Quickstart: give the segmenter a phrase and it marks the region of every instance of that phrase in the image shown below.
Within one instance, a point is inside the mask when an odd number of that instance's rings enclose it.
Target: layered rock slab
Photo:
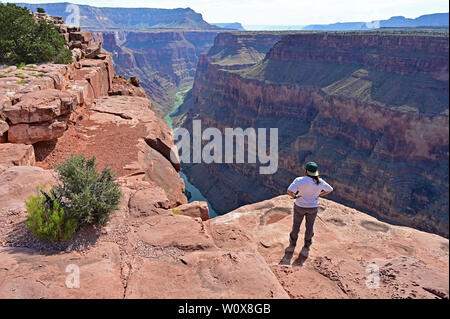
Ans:
[[[67,115],[73,111],[78,105],[77,97],[67,92],[54,89],[31,92],[20,97],[19,102],[3,110],[5,116],[12,124],[8,132],[8,141],[15,143],[33,144],[37,142],[61,137],[66,127],[65,122],[69,119]]]
[[[241,253],[221,251],[212,252],[192,253],[183,257],[182,263],[168,260],[164,263],[156,262],[152,259],[140,260],[137,272],[131,276],[127,289],[127,298],[172,298],[179,299],[236,298],[243,299],[254,298],[258,299],[277,298],[288,298],[287,294],[281,287],[273,274],[265,264],[261,256],[254,253]],[[168,281],[166,277],[167,272],[171,274],[172,279]],[[148,281],[149,285],[141,284]]]
[[[131,82],[131,78],[128,82],[125,78],[118,76],[113,79],[113,80],[111,89],[109,93],[111,95],[121,95],[132,96],[147,97],[147,95],[144,89],[138,85],[133,85]]]
[[[209,214],[209,210],[208,206],[206,202],[196,201],[192,202],[189,202],[191,203],[181,205],[174,208],[174,212],[175,212],[182,215],[189,216],[195,218],[200,218],[204,221],[208,220],[210,218]]]
[[[127,283],[126,298],[195,298],[284,298],[288,297],[258,252],[238,252],[217,248],[201,220],[165,212],[143,219],[140,228],[129,235],[129,245],[132,257],[132,269]]]
[[[147,98],[132,96],[110,96],[97,99],[91,110],[96,112],[91,115],[90,119],[100,123],[106,123],[110,122],[120,124],[133,125],[142,124],[146,131],[145,136],[142,136],[147,144],[153,149],[160,153],[165,159],[169,161],[176,170],[180,171],[180,164],[177,152],[174,147],[172,133],[165,123],[151,110],[153,108],[152,104]]]
[[[31,166],[15,166],[5,169],[0,175],[0,210],[8,210],[25,209],[25,201],[28,200],[29,196],[36,194],[37,187],[47,188],[56,182],[54,172],[50,170],[43,170],[42,168]]]
[[[8,131],[9,127],[9,125],[4,121],[0,119],[0,143],[3,143],[7,142],[7,136],[6,132]]]
[[[120,277],[120,251],[116,245],[109,243],[102,243],[84,255],[74,252],[64,254],[42,255],[31,249],[21,248],[0,247],[0,255],[2,259],[2,268],[0,272],[0,298],[35,299],[48,299],[116,298],[123,298],[123,287]],[[76,280],[67,279],[69,275],[75,271],[80,273],[80,285],[76,286]]]
[[[6,143],[2,143],[0,146],[0,164],[7,167],[16,166],[31,166],[35,164],[35,156],[33,147],[31,145],[17,144]]]
[[[6,247],[0,247],[0,257],[3,266],[0,272],[0,298],[185,298],[289,298],[259,253],[255,251],[239,252],[217,247],[201,219],[172,214],[171,210],[160,209],[145,215],[134,215],[135,203],[132,199],[138,197],[141,191],[123,187],[123,195],[119,211],[115,212],[107,226],[93,238],[87,245],[76,251],[69,248],[83,238],[76,236],[61,247],[45,243],[30,243],[22,239],[30,236],[23,227],[24,214],[11,216],[6,214],[6,233],[0,232],[0,242],[5,243]],[[68,266],[80,268],[80,288],[71,289],[66,286]],[[166,195],[147,185],[148,194],[153,194],[155,201],[163,202]],[[5,233],[7,241],[2,237]],[[22,238],[14,238],[19,234]],[[18,227],[24,230],[18,232]]]
[[[106,52],[98,52],[92,55],[90,59],[85,58],[83,51],[78,58],[74,50],[74,63],[69,65],[55,64],[28,65],[23,68],[12,66],[0,69],[0,106],[2,110],[2,118],[9,126],[1,122],[0,133],[0,142],[8,141],[14,143],[34,144],[38,142],[54,140],[62,136],[67,128],[67,124],[74,110],[79,106],[90,106],[95,98],[108,95],[111,88],[114,75],[111,58]]]
[[[287,196],[281,196],[266,201],[242,207],[225,215],[207,221],[216,244],[228,248],[232,242],[238,250],[256,249],[265,259],[291,298],[448,298],[448,239],[435,235],[404,227],[390,225],[355,210],[321,198],[318,217],[315,224],[315,234],[308,258],[299,257],[303,242],[304,225],[302,226],[297,246],[293,254],[284,251],[289,245],[289,234],[292,224],[293,201]],[[370,269],[378,269],[379,289],[374,289],[368,284]]]

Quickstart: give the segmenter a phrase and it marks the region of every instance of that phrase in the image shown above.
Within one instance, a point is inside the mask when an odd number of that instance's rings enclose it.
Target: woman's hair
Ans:
[[[319,185],[320,183],[320,178],[319,174],[318,176],[310,176],[306,170],[306,176],[307,176],[315,180],[316,184]]]

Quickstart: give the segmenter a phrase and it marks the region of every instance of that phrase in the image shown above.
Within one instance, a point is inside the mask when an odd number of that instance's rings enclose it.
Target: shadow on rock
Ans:
[[[56,146],[57,140],[58,139],[55,139],[50,141],[38,142],[33,145],[35,154],[36,161],[40,162],[45,160],[54,150]]]
[[[293,257],[294,249],[295,251],[295,246],[291,245],[285,249],[285,253],[282,259],[280,260],[279,265],[290,265],[292,257]]]
[[[2,241],[2,246],[9,247],[27,248],[33,250],[32,254],[38,252],[45,255],[57,254],[63,252],[67,252],[76,251],[81,252],[96,244],[101,233],[100,229],[90,226],[84,227],[79,230],[68,240],[64,242],[58,242],[42,241],[31,233],[27,227],[25,221],[20,222],[15,224],[11,230],[6,235]]]
[[[293,262],[292,266],[295,266],[302,267],[304,263],[307,259],[309,255],[309,248],[303,247],[297,259]]]

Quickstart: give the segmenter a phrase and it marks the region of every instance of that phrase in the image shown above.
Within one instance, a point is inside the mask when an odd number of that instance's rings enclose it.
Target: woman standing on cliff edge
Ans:
[[[287,250],[293,252],[295,248],[298,237],[299,230],[304,217],[306,216],[306,228],[304,240],[304,246],[301,253],[306,255],[312,243],[312,239],[314,235],[314,224],[318,211],[318,199],[320,196],[324,196],[332,192],[333,188],[327,183],[319,177],[319,173],[317,164],[313,162],[307,162],[306,167],[305,176],[296,178],[289,187],[287,191],[288,195],[292,198],[296,198],[294,206],[294,213],[292,230],[290,234],[290,245]]]

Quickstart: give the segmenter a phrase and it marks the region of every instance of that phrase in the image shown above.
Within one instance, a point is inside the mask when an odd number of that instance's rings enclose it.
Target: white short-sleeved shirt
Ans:
[[[329,192],[334,191],[332,187],[322,179],[320,179],[320,183],[318,185],[314,179],[307,176],[303,176],[295,179],[289,187],[288,190],[295,194],[298,192],[298,197],[295,202],[296,205],[303,208],[313,208],[318,207],[318,198],[321,192],[324,191]]]

